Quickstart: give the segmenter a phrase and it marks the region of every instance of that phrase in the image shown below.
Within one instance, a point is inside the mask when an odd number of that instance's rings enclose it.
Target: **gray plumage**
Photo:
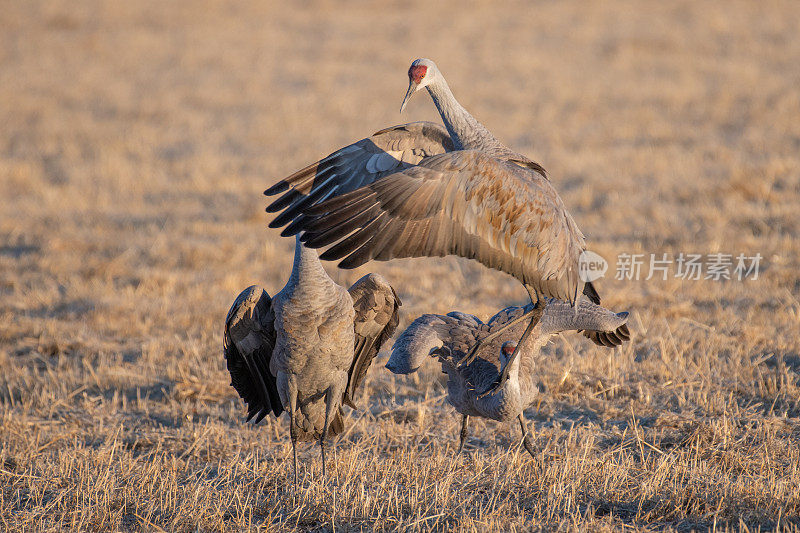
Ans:
[[[350,269],[373,259],[384,260],[403,257],[457,255],[472,258],[514,276],[548,296],[573,301],[582,284],[577,273],[578,256],[585,247],[583,236],[539,165],[504,146],[455,100],[444,78],[431,60],[416,60],[411,68],[427,68],[425,75],[415,82],[409,72],[413,92],[426,87],[440,112],[447,130],[431,123],[413,123],[387,129],[340,150],[285,179],[266,191],[268,195],[286,192],[268,207],[269,212],[284,211],[270,224],[275,228],[291,222],[286,234],[304,230],[303,240],[311,247],[334,246],[321,255],[322,259],[344,259],[339,265]]]
[[[320,257],[327,260],[341,259],[339,267],[354,268],[372,260],[388,260],[393,258],[454,255],[474,259],[491,268],[505,272],[521,280],[535,304],[542,295],[574,303],[581,292],[599,305],[600,299],[591,283],[584,283],[578,274],[579,257],[586,247],[584,237],[539,164],[505,146],[457,102],[435,62],[418,58],[409,68],[409,88],[402,106],[419,89],[426,88],[442,118],[445,129],[433,123],[417,122],[388,128],[348,146],[282,180],[264,192],[268,195],[284,193],[267,208],[267,212],[282,212],[271,222],[271,227],[285,226],[284,236],[303,232],[302,240],[310,247],[329,247]],[[585,334],[599,345],[614,346],[630,334],[624,329],[609,335]]]
[[[284,210],[271,224],[276,227],[293,221],[287,234],[304,229],[303,241],[315,248],[337,243],[322,255],[323,260],[345,258],[339,265],[350,269],[373,259],[383,260],[398,257],[461,255],[516,276],[545,295],[572,301],[582,283],[577,274],[578,256],[585,247],[582,235],[539,165],[503,146],[458,103],[433,62],[418,59],[411,68],[427,68],[427,73],[417,82],[411,81],[415,91],[426,86],[441,114],[447,130],[430,123],[414,123],[385,130],[345,148],[279,182],[266,192],[271,195],[290,190],[267,208],[270,212]]]
[[[334,282],[324,270],[315,251],[305,248],[297,239],[291,276],[282,290],[271,299],[263,289],[255,286],[247,288],[235,301],[226,320],[223,346],[233,385],[248,405],[248,418],[258,421],[271,412],[278,416],[284,409],[289,412],[291,442],[318,439],[322,447],[324,472],[324,442],[329,432],[335,435],[343,431],[344,425],[341,403],[354,407],[354,394],[382,344],[392,335],[398,324],[398,307],[401,303],[392,287],[378,274],[369,274],[357,281],[348,291]]]
[[[617,330],[627,321],[628,313],[615,313],[583,299],[575,309],[564,302],[553,300],[539,310],[542,316],[523,344],[518,346],[509,340],[517,337],[524,324],[520,322],[480,347],[478,355],[470,364],[459,367],[457,363],[473,345],[527,312],[530,307],[509,307],[496,314],[485,324],[472,315],[454,312],[444,315],[426,314],[416,319],[397,339],[386,367],[395,374],[407,374],[416,371],[428,357],[437,356],[444,373],[448,374],[448,402],[465,417],[462,428],[462,447],[466,432],[466,417],[477,416],[499,421],[519,419],[525,434],[528,434],[521,413],[534,400],[538,390],[534,377],[536,359],[542,347],[557,333],[570,330],[588,330],[611,332]],[[510,365],[507,381],[492,395],[480,394],[496,382],[505,365]],[[504,345],[508,356],[515,352],[517,356],[508,363],[502,359]]]

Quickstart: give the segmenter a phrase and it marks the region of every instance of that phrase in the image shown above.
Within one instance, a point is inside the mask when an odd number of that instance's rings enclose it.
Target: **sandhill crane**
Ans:
[[[416,319],[395,341],[392,353],[386,367],[395,374],[407,374],[416,371],[429,356],[438,356],[443,372],[448,374],[448,402],[462,415],[459,454],[465,444],[469,416],[478,416],[499,421],[510,421],[516,418],[520,422],[525,448],[534,456],[523,411],[534,399],[539,390],[533,377],[538,353],[554,334],[569,330],[615,331],[627,322],[628,312],[616,313],[585,300],[579,302],[576,309],[564,301],[551,300],[545,308],[509,307],[499,312],[485,324],[472,315],[455,312],[444,315],[427,314]],[[522,326],[516,319],[532,310],[541,317],[523,344],[505,340]],[[478,357],[468,364],[458,367],[458,360],[477,342],[504,328],[509,323],[517,324],[481,346]],[[507,368],[509,378],[496,393],[489,396],[478,393],[496,381],[501,370]]]
[[[327,260],[341,259],[340,268],[354,268],[369,261],[406,257],[459,255],[512,275],[522,282],[536,308],[542,295],[574,303],[580,291],[599,304],[599,294],[579,276],[579,258],[586,247],[584,237],[539,164],[507,148],[458,103],[434,61],[417,58],[408,70],[409,86],[400,111],[412,95],[424,87],[433,99],[447,130],[426,121],[391,127],[339,150],[271,186],[265,195],[284,194],[267,207],[268,212],[282,211],[270,224],[271,228],[289,224],[282,234],[291,235],[301,232],[306,246],[317,248],[332,245],[320,257]],[[587,331],[586,335],[599,345],[619,345],[628,334],[625,325],[622,330],[602,333]],[[518,320],[531,319],[519,341],[521,345],[536,323],[533,308]],[[465,355],[462,364],[473,360],[480,342]],[[495,390],[508,378],[504,369]]]
[[[380,347],[397,328],[400,299],[386,280],[378,274],[368,274],[357,281],[348,291],[334,282],[324,270],[316,252],[303,246],[297,238],[293,266],[289,281],[273,299],[261,287],[251,286],[237,297],[227,316],[224,334],[224,351],[233,386],[248,405],[248,421],[254,418],[256,423],[272,412],[277,418],[284,409],[288,411],[294,462],[294,483],[297,484],[297,441],[318,439],[321,445],[323,478],[325,475],[325,441],[329,433],[336,435],[344,430],[342,402],[354,408],[354,394]]]

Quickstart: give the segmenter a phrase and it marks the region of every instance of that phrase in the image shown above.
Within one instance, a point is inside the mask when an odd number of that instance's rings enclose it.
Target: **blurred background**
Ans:
[[[800,13],[794,4],[617,2],[600,5],[578,3],[458,4],[403,1],[375,7],[370,3],[243,4],[220,2],[138,2],[134,4],[35,2],[11,3],[3,9],[0,54],[0,148],[2,300],[6,337],[95,337],[139,344],[157,328],[174,328],[216,356],[220,319],[238,290],[257,281],[274,293],[286,279],[293,243],[266,229],[264,188],[304,165],[388,125],[414,120],[440,120],[426,95],[414,99],[403,117],[398,114],[410,61],[419,56],[435,59],[462,103],[506,144],[542,163],[593,248],[612,263],[599,289],[609,303],[675,316],[695,316],[724,327],[739,318],[764,322],[775,342],[781,318],[753,312],[758,305],[797,305],[798,160],[800,151],[800,40],[796,35]],[[373,269],[384,273],[399,287],[408,314],[457,308],[485,315],[505,304],[524,300],[524,291],[505,276],[457,259],[421,259],[369,265],[355,272],[332,272],[344,284]],[[618,253],[762,253],[761,279],[754,283],[671,280],[619,283],[612,278]]]
[[[0,14],[0,312],[0,409],[6,418],[60,435],[102,439],[119,427],[181,439],[184,416],[204,416],[239,432],[242,409],[229,387],[221,352],[221,332],[227,307],[242,288],[257,282],[274,295],[289,275],[293,242],[268,229],[263,190],[279,179],[345,145],[395,123],[440,119],[426,94],[415,97],[402,116],[397,113],[407,85],[406,69],[415,57],[434,59],[462,104],[505,144],[541,163],[594,250],[612,263],[597,287],[610,308],[630,311],[635,339],[614,358],[577,338],[554,343],[551,392],[562,392],[541,418],[581,420],[558,406],[565,398],[602,419],[627,416],[630,401],[646,413],[672,407],[713,413],[708,394],[745,394],[741,403],[762,401],[798,421],[800,218],[800,6],[795,2],[429,2],[408,0],[391,2],[232,2],[210,1],[71,2],[51,1],[2,2]],[[344,285],[373,270],[388,277],[404,301],[401,327],[423,312],[467,311],[486,319],[503,306],[527,300],[519,283],[468,261],[446,258],[373,263],[354,271],[327,270]],[[615,280],[614,260],[620,253],[762,254],[758,280]],[[369,410],[443,391],[435,367],[407,382],[387,375],[384,354],[372,369],[362,400]],[[36,463],[28,448],[36,432],[0,430],[0,448],[19,465]],[[761,371],[777,373],[773,385],[756,385],[753,377]],[[611,385],[635,391],[623,401],[606,393]],[[661,388],[667,382],[688,384],[675,396]],[[140,403],[123,406],[117,394]]]

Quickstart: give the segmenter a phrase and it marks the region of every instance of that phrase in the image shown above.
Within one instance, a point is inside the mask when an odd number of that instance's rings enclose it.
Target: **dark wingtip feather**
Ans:
[[[351,237],[358,234],[354,234],[331,247],[321,254],[320,255],[320,259],[325,260],[336,260],[341,259],[347,255],[352,251],[352,247],[350,243],[352,242]],[[345,269],[340,262],[339,267]]]
[[[370,259],[369,258],[348,256],[348,257],[341,261],[337,266],[342,269],[354,269],[365,264]]]
[[[331,185],[332,178],[328,178],[317,186],[307,194],[294,195],[293,198],[297,198],[287,207],[271,222],[269,227],[274,228],[284,226],[302,214],[304,210],[318,201],[323,201],[332,194],[333,194],[339,185]],[[272,208],[272,204],[268,209]]]
[[[300,215],[291,222],[281,233],[281,237],[286,237],[293,236],[305,229],[304,226],[307,221],[310,218],[304,215]],[[301,237],[301,241],[307,240],[306,233]]]
[[[335,260],[340,258],[340,256],[338,257],[334,246],[319,255],[319,259],[328,261]],[[341,264],[339,266],[341,269]]]
[[[377,208],[377,204],[373,203],[369,199],[365,199],[354,204],[346,209],[342,209],[316,218],[306,223],[304,229],[312,233],[319,234],[344,227],[350,227],[350,231],[360,224],[367,222],[374,215]]]
[[[302,228],[296,226],[290,225],[289,225],[281,231],[280,236],[285,237],[290,237],[295,236],[298,232],[302,231]],[[301,240],[302,242],[302,238],[301,236]]]
[[[290,190],[281,196],[269,205],[267,206],[266,211],[270,213],[273,213],[281,210],[289,205],[294,202],[302,194],[295,190]]]
[[[312,236],[306,239],[306,246],[313,248],[318,248],[326,246],[346,237],[353,231],[366,231],[370,229],[370,225],[374,220],[375,210],[371,208],[353,216],[349,219],[337,225],[333,225],[329,229],[319,232],[311,230]]]
[[[311,206],[304,210],[304,214],[313,215],[323,215],[338,210],[346,205],[353,204],[371,195],[374,195],[373,191],[367,187],[362,188],[330,198],[324,201]]]
[[[292,219],[285,220],[285,212],[280,215],[276,217],[268,223],[268,227],[272,229],[280,228]]]
[[[352,265],[351,269],[369,262],[372,258],[372,250],[369,242],[368,242],[357,249],[340,263],[347,266]]]
[[[612,332],[605,332],[594,330],[586,330],[581,333],[598,346],[611,347],[611,348],[619,346],[630,340],[630,333],[627,324],[623,324],[614,331]]]
[[[600,334],[600,339],[606,347],[614,347],[615,345],[613,341],[609,336],[609,332],[604,332]]]
[[[285,180],[281,180],[275,184],[264,191],[264,196],[272,196],[283,192],[289,189],[289,183]]]
[[[630,331],[627,324],[624,324],[618,328],[616,332],[619,337],[624,341],[629,341],[631,337],[630,332]]]
[[[269,224],[269,228],[276,228],[281,227],[289,223],[299,216],[301,216],[300,211],[306,199],[304,199],[286,209],[273,219]]]
[[[369,251],[371,247],[367,245],[368,241],[374,243],[374,237],[386,224],[382,213],[374,218],[363,227],[338,243],[325,253],[331,252],[331,257],[335,259],[339,259],[347,255],[349,256],[339,263],[339,268],[351,269],[364,264],[371,259]]]

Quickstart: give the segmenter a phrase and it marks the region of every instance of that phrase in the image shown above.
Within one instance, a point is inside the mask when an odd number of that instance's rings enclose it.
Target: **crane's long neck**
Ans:
[[[501,388],[496,393],[479,397],[477,401],[486,412],[498,412],[508,411],[513,412],[525,407],[523,404],[523,389],[519,378],[520,364],[523,354],[519,353],[510,364],[508,378]]]
[[[457,150],[466,149],[483,149],[497,145],[502,146],[493,135],[456,100],[443,76],[439,75],[435,81],[425,87],[428,91]]]
[[[515,384],[519,387],[519,373],[521,361],[524,356],[524,353],[519,353],[510,364],[510,368],[508,376],[508,382]]]
[[[300,240],[299,235],[296,238],[295,251],[293,265],[289,283],[296,285],[306,285],[311,286],[323,283],[334,283],[325,271],[317,254],[316,250],[305,247]]]

